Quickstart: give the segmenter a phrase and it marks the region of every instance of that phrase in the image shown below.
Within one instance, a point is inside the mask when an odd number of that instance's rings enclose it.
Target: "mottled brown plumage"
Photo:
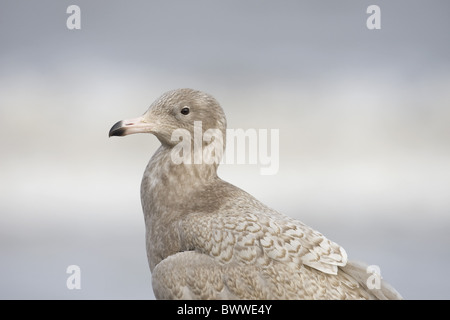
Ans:
[[[218,163],[194,163],[195,153],[200,151],[192,145],[192,163],[173,163],[172,150],[180,140],[172,140],[172,133],[180,127],[194,136],[194,121],[201,121],[203,133],[209,129],[219,129],[225,139],[226,121],[224,113],[218,102],[208,94],[190,89],[179,89],[167,93],[153,103],[143,117],[119,122],[111,128],[110,135],[123,135],[140,132],[153,133],[162,144],[151,159],[144,173],[141,186],[141,197],[145,220],[147,253],[152,277],[153,290],[157,299],[397,299],[401,296],[385,282],[381,280],[381,288],[372,290],[367,287],[368,274],[365,265],[347,261],[347,255],[344,249],[313,229],[266,206],[246,192],[220,179],[217,175]]]

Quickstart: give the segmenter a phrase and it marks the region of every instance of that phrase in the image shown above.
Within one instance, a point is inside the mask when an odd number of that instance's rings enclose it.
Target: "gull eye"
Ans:
[[[183,107],[185,108],[182,108],[180,112],[181,112],[181,114],[185,115],[189,114],[190,110],[188,107]]]

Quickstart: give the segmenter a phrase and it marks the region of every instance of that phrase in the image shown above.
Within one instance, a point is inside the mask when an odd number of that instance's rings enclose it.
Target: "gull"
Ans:
[[[221,154],[225,148],[226,118],[222,108],[215,98],[204,92],[192,89],[178,89],[167,92],[157,99],[142,116],[133,119],[120,121],[113,125],[108,136],[122,136],[138,133],[151,133],[162,143],[148,163],[141,182],[141,202],[145,219],[147,256],[152,278],[152,286],[156,299],[402,299],[399,293],[376,272],[364,263],[348,260],[346,251],[339,245],[304,223],[273,210],[243,190],[221,179],[217,174]],[[213,133],[209,138],[193,141],[199,122],[202,134]],[[214,148],[207,148],[214,142]]]

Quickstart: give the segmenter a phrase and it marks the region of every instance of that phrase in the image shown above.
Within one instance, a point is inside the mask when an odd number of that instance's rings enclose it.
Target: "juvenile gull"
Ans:
[[[201,152],[207,144],[204,140],[201,148],[194,144],[194,122],[200,121],[203,134],[209,129],[220,130],[224,143],[226,134],[226,117],[218,102],[211,95],[191,89],[178,89],[166,93],[154,102],[145,114],[135,119],[119,121],[111,129],[108,136],[123,136],[135,133],[153,133],[162,144],[147,164],[141,184],[141,200],[145,219],[147,256],[152,276],[152,285],[156,299],[401,299],[400,295],[390,285],[368,270],[365,264],[348,261],[346,251],[317,231],[300,222],[271,209],[241,189],[220,179],[217,175],[218,161],[193,161],[197,153]],[[191,138],[190,149],[192,153],[181,163],[173,161],[173,149],[180,143],[180,139],[172,139],[172,132],[182,129]],[[226,146],[221,143],[222,152]]]

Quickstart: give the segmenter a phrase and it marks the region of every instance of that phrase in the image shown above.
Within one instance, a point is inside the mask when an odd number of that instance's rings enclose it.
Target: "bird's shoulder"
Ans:
[[[237,188],[232,188],[233,197],[220,202],[220,207],[216,206],[214,211],[194,211],[184,216],[179,222],[181,241],[186,246],[185,250],[193,250],[210,255],[223,264],[234,263],[269,265],[277,261],[297,268],[304,264],[326,273],[337,274],[337,267],[345,265],[347,261],[347,255],[344,249],[337,244],[331,241],[319,232],[299,221],[282,214],[266,206],[247,193]]]

